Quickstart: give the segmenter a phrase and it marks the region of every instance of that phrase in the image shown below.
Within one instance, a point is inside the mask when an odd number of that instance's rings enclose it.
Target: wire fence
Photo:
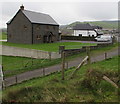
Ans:
[[[61,69],[61,67],[53,69],[49,69],[49,70],[46,68],[44,67],[51,61],[53,61],[49,58],[47,57],[51,57],[50,56],[49,54],[48,56],[45,57],[47,58],[42,59],[36,59],[32,58],[32,57],[27,60],[21,61],[19,69],[16,68],[16,69],[12,71],[8,70],[9,71],[5,73],[4,71],[4,75],[7,74],[5,75],[9,74],[10,76],[10,73],[15,74],[16,74],[16,75],[12,77],[6,82],[6,79],[4,82],[8,84],[4,86],[7,86],[12,85],[23,81],[26,80],[28,80],[35,77],[47,75],[54,72],[62,70]],[[25,70],[29,71],[37,68],[38,67],[40,68],[41,66],[41,70],[35,70],[34,73],[27,73],[27,77],[26,74],[22,74],[22,77],[21,75],[17,75],[17,72],[22,72],[19,70],[25,69],[24,72]],[[63,69],[66,69],[64,68],[68,69],[69,67],[70,66],[71,66],[70,64],[68,65],[68,60],[65,61],[63,58],[62,62],[63,60]],[[58,47],[62,49],[64,49],[60,51],[62,52],[64,50],[65,52],[65,48],[64,46],[62,47]],[[105,53],[105,59],[107,59],[107,53]],[[106,46],[104,45],[100,45],[100,47]],[[11,65],[15,65],[16,63],[13,64],[12,62]],[[86,46],[85,48],[85,53],[86,51]],[[71,54],[71,50],[69,50],[70,52]],[[3,64],[3,68],[5,67]],[[92,49],[92,47],[89,48]],[[66,54],[65,57],[67,57]],[[84,49],[83,47],[82,50]],[[80,51],[79,54],[81,51],[80,49]],[[99,47],[98,45],[97,47]]]
[[[98,44],[84,44],[80,45],[66,45],[65,48],[68,49],[79,49],[85,46],[96,46]]]
[[[19,57],[21,58],[15,57],[14,58],[18,59],[16,60],[17,62],[11,60],[11,63],[7,64],[3,64],[2,67],[3,65],[3,69],[4,71],[3,72],[5,77],[7,77],[13,75],[18,74],[22,72],[33,70],[38,68],[42,68],[48,65],[46,64],[53,60],[47,58],[50,56],[46,56],[46,58],[42,59],[37,59],[30,57],[32,58],[27,58]],[[3,56],[3,59],[5,57],[6,58],[10,56]]]

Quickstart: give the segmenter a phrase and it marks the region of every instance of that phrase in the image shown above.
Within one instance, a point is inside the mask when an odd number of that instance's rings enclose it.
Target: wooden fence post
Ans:
[[[49,60],[51,61],[51,52],[48,52],[49,56]]]
[[[66,63],[66,69],[68,69],[68,60]]]
[[[2,84],[2,89],[6,88],[5,83],[5,81],[3,77]]]
[[[3,65],[2,63],[0,70],[1,68],[1,83],[2,85],[1,86],[3,90],[6,86],[5,85],[4,76]]]
[[[43,76],[45,76],[45,68],[43,66]]]
[[[63,50],[62,55],[62,80],[64,80],[64,76],[65,66],[65,52]]]
[[[105,51],[105,61],[107,58],[107,53]]]
[[[86,47],[86,51],[88,58],[87,63],[90,67],[91,62],[90,51],[90,46],[88,46]]]
[[[104,77],[102,78],[111,84],[118,89],[119,88],[117,84],[115,83],[110,79],[106,76],[102,76]]]
[[[59,46],[59,55],[60,53],[62,58],[62,53],[65,49],[65,46]]]
[[[77,67],[70,77],[71,80],[75,75],[77,72],[88,59],[88,57],[87,55]]]

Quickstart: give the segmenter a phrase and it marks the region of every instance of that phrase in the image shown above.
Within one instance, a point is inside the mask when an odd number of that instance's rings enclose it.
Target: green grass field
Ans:
[[[0,34],[0,40],[2,40],[3,38],[3,40],[7,39],[7,37],[6,33],[2,32],[4,33]]]
[[[29,44],[17,44],[13,43],[3,42],[2,44],[4,45],[18,47],[25,48],[34,49],[47,51],[54,52],[58,52],[59,50],[59,46],[61,45],[65,45],[66,49],[81,48],[83,46],[89,46],[98,45],[95,43],[87,43],[73,42],[65,42],[51,43],[36,44],[31,44],[33,45]]]
[[[28,71],[37,69],[41,68],[46,67],[60,63],[60,59],[54,59],[50,61],[49,59],[34,59],[22,57],[7,56],[1,56],[2,58],[3,71],[5,72],[4,77],[7,77],[22,73]]]
[[[118,69],[118,59],[120,59],[120,57],[115,56],[114,58],[91,64],[91,68],[90,69],[88,65],[83,66],[77,73],[75,77],[72,79],[68,79],[72,73],[75,69],[76,68],[71,68],[65,71],[65,80],[61,80],[61,72],[50,74],[52,75],[41,77],[43,78],[38,78],[23,82],[23,83],[9,87],[4,90],[3,91],[3,101],[12,102],[92,102],[90,103],[99,102],[118,102],[118,94],[116,88],[114,87],[109,83],[103,80],[101,76],[104,75],[106,75],[107,76],[117,84],[120,84],[120,83],[118,83],[119,78]]]

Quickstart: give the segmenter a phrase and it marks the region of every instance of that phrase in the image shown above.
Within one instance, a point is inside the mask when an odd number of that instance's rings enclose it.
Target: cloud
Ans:
[[[118,15],[118,6],[117,2],[3,2],[2,5],[2,27],[6,27],[6,22],[13,17],[18,10],[21,4],[24,4],[25,8],[25,9],[33,11],[45,13],[50,15],[60,24],[67,24],[71,23],[75,21],[80,21],[97,20],[104,20],[117,19]]]

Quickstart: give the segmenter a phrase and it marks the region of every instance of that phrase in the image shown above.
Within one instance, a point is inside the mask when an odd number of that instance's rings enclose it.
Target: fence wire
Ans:
[[[23,70],[24,73],[24,70],[30,69],[27,71],[32,70],[34,70],[35,69],[44,67],[45,63],[49,62],[51,60],[47,58],[50,56],[46,56],[46,58],[42,59],[28,58],[26,58],[26,61],[24,57],[20,62],[18,66],[18,63],[15,63],[11,61],[12,62],[6,65],[3,64],[4,72],[4,76],[5,76],[11,73],[12,75],[12,73],[16,73]],[[9,69],[10,66],[14,66],[16,68],[11,68]]]

